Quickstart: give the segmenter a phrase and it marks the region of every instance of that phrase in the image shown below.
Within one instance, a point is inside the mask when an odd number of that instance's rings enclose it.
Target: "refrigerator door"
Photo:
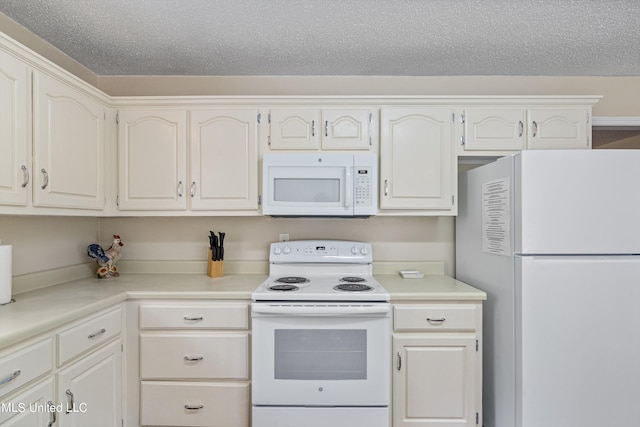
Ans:
[[[636,188],[640,180],[640,150],[561,150],[537,151],[524,151],[515,157],[515,218],[516,223],[515,252],[525,254],[627,254],[640,253],[640,192]]]
[[[516,427],[546,427],[553,426],[576,427],[627,426],[638,425],[640,417],[640,256],[591,257],[551,257],[525,256],[516,258],[516,367]]]

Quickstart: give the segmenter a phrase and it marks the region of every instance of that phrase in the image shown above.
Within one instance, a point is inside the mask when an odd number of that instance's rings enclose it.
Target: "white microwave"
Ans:
[[[377,155],[372,153],[353,154],[347,153],[264,153],[263,158],[263,198],[263,214],[271,216],[288,216],[365,217],[375,215],[377,211],[378,190]]]

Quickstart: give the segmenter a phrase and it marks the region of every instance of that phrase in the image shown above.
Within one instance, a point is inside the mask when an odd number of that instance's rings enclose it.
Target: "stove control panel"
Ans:
[[[344,263],[372,263],[372,252],[370,243],[347,241],[323,240],[298,240],[296,241],[277,242],[271,244],[269,261],[273,263],[316,263],[321,262]]]

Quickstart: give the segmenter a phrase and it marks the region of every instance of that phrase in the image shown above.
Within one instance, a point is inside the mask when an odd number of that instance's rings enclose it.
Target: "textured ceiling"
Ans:
[[[640,0],[265,0],[0,0],[0,11],[58,48],[99,75],[385,75],[411,76],[499,75],[640,75]]]

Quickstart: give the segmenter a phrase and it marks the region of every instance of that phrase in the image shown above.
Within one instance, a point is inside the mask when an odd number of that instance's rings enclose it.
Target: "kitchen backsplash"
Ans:
[[[225,247],[225,260],[267,261],[269,243],[278,240],[280,234],[289,234],[290,240],[317,238],[367,241],[373,243],[374,261],[412,261],[437,260],[445,262],[445,273],[451,275],[454,270],[454,219],[450,217],[375,217],[368,219],[327,219],[313,218],[285,219],[262,217],[183,217],[103,218],[0,216],[0,239],[14,246],[14,275],[18,275],[89,262],[85,248],[89,243],[111,244],[112,234],[119,234],[123,239],[122,260],[150,261],[159,260],[198,261],[206,259],[209,230],[226,232]]]

